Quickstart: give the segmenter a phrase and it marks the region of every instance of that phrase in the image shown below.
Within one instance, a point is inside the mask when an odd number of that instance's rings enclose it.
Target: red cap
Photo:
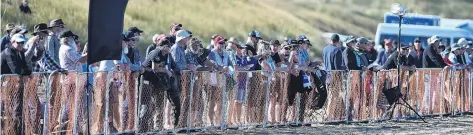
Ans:
[[[224,41],[226,40],[220,36],[218,36],[214,39],[214,43],[218,43]]]

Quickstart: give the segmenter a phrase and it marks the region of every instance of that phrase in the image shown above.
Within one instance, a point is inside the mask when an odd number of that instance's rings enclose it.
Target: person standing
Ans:
[[[58,53],[59,53],[60,42],[59,37],[66,29],[65,30],[65,25],[62,19],[56,19],[52,21],[51,20],[49,28],[51,32],[50,33],[48,37],[46,48],[46,53],[49,54],[54,61],[59,61]]]
[[[334,51],[337,47],[339,43],[339,35],[337,34],[333,34],[331,37],[331,41],[332,43],[326,46],[323,50],[322,55],[324,62],[325,69],[326,71],[335,70],[332,65],[332,63],[334,63],[332,56],[332,53],[338,53]]]
[[[64,69],[73,71],[82,72],[82,64],[86,62],[87,58],[87,54],[81,54],[78,50],[78,48],[74,38],[78,35],[75,35],[75,34],[68,30],[69,31],[64,32],[60,37],[61,46],[59,52],[59,57],[61,68],[65,68]]]
[[[415,63],[416,67],[423,67],[422,62],[423,55],[424,49],[422,46],[422,41],[418,38],[417,37],[414,41],[414,46],[413,50],[411,54],[413,55],[415,59]]]
[[[11,46],[6,48],[5,50],[1,52],[1,72],[0,74],[12,74],[27,75],[31,75],[32,71],[31,66],[29,63],[34,62],[40,60],[44,51],[44,43],[39,36],[35,36],[29,40],[32,40],[29,42],[39,42],[39,44],[34,44],[37,45],[39,49],[38,51],[34,51],[35,46],[31,46],[30,45],[28,49],[24,49],[23,44],[25,44],[26,40],[26,39],[23,35],[19,34],[14,34],[16,35],[11,36],[10,40],[11,42]],[[42,42],[43,44],[40,43]]]
[[[441,55],[439,53],[438,48],[440,45],[440,40],[441,40],[436,34],[429,39],[429,47],[426,48],[423,53],[423,68],[442,68],[446,66],[446,65],[443,60]]]
[[[166,38],[166,35],[164,34],[155,34],[152,38],[153,43],[147,47],[146,52],[145,58],[146,57],[148,57],[149,53],[157,48],[158,47],[157,43],[158,45],[159,41]]]
[[[54,60],[54,59],[48,52],[47,54],[47,49],[46,49],[43,54],[43,57],[41,57],[41,60],[36,62],[32,63],[33,68],[33,72],[51,72],[55,70],[59,70],[61,71],[63,70],[60,66],[58,62],[59,61]],[[48,28],[47,24],[43,23],[41,23],[34,26],[34,30],[32,34],[32,35],[37,36],[41,39],[46,39],[48,30]],[[34,45],[37,44],[42,44],[39,42],[32,42],[28,41],[25,46],[27,47],[25,48],[29,48],[29,46],[36,46],[35,49],[35,51],[39,51],[38,45]],[[47,47],[48,46],[47,42],[44,42],[47,43],[43,46]]]
[[[393,41],[389,39],[385,39],[384,42],[384,49],[379,53],[378,54],[378,58],[377,56],[376,63],[379,65],[383,65],[389,56],[394,50],[393,44],[392,46]]]
[[[359,50],[360,50],[359,46],[356,42],[356,39],[352,36],[349,37],[345,40],[347,47],[343,52],[342,56],[343,56],[344,63],[345,63],[348,70],[366,70],[366,67],[364,67],[362,59],[359,54]]]
[[[248,35],[248,39],[246,45],[247,47],[246,48],[250,51],[252,56],[256,56],[257,54],[257,47],[256,49],[259,40],[261,37],[259,32],[254,30],[255,31],[251,31]]]
[[[0,52],[4,50],[10,43],[10,39],[12,35],[10,35],[11,31],[15,28],[15,25],[11,23],[7,24],[5,27],[5,31],[6,33],[0,40],[1,49]]]

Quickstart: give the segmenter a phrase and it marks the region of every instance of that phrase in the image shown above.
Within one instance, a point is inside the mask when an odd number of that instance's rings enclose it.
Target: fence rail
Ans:
[[[87,128],[87,118],[90,117],[90,125],[92,134],[133,133],[157,133],[182,130],[202,129],[217,130],[229,128],[238,128],[254,126],[261,126],[322,123],[333,122],[352,122],[384,120],[389,117],[384,116],[389,105],[382,92],[385,85],[397,86],[397,81],[385,81],[398,79],[396,71],[365,72],[357,71],[333,71],[329,72],[326,83],[327,93],[327,100],[321,109],[316,107],[321,94],[325,94],[315,87],[309,90],[298,92],[290,88],[290,78],[287,73],[277,72],[270,75],[261,71],[255,72],[237,72],[231,77],[212,72],[182,72],[180,80],[180,100],[179,119],[174,121],[172,105],[176,102],[170,102],[170,96],[168,91],[156,88],[151,82],[140,77],[139,73],[121,72],[110,72],[82,73],[70,72],[66,74],[52,73],[54,74],[36,73],[30,76],[5,75],[0,76],[0,135],[21,134],[51,134],[55,133],[70,134],[86,134]],[[473,107],[472,91],[473,79],[472,72],[464,70],[420,69],[414,72],[403,71],[401,75],[402,92],[407,100],[421,115],[426,116],[450,114],[457,115],[472,111]],[[400,105],[394,112],[395,118],[399,119],[415,117],[414,113],[405,107]],[[313,87],[317,79],[311,78]],[[93,82],[85,83],[93,77]],[[86,91],[91,91],[89,96]]]

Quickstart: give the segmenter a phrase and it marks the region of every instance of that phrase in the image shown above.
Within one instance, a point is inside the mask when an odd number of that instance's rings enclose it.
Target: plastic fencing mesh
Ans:
[[[166,89],[159,89],[154,86],[151,81],[142,79],[140,88],[138,104],[138,122],[137,129],[139,133],[150,132],[160,131],[164,130],[163,126],[164,122],[163,123],[164,116],[163,118],[164,110],[164,104],[167,99],[165,96],[166,91],[164,90]]]
[[[350,88],[348,92],[349,98],[349,108],[348,113],[349,111],[348,120],[351,121],[355,121],[366,120],[369,113],[368,112],[367,105],[368,101],[369,89],[365,89],[364,86],[364,82],[363,73],[360,71],[351,71],[349,76],[350,78]]]
[[[188,114],[190,107],[190,95],[191,91],[190,87],[191,87],[193,73],[189,72],[182,72],[181,74],[181,78],[180,82],[181,86],[180,91],[180,102],[181,104],[179,116],[178,123],[176,127],[173,128],[175,129],[183,128],[187,127]],[[172,123],[174,123],[174,116],[172,116]],[[170,114],[177,115],[174,112]]]
[[[0,110],[1,110],[0,114],[1,118],[1,134],[4,135],[14,135],[21,134],[21,129],[22,112],[21,114],[22,106],[22,98],[23,96],[22,91],[21,80],[20,76],[2,76],[1,79],[1,85],[0,89],[1,103]]]
[[[46,91],[47,87],[46,83],[42,83],[47,81],[48,74],[34,74],[29,77],[23,82],[25,87],[24,90],[23,104],[24,122],[24,133],[27,134],[41,134],[43,130],[42,129],[42,124],[41,120],[43,119],[44,113],[43,107],[44,103],[40,103],[40,98],[42,98],[41,100],[44,101],[44,92]]]
[[[468,75],[468,71],[466,70],[456,70],[458,71],[453,71],[454,74],[455,84],[453,92],[452,90],[454,102],[454,110],[455,114],[457,113],[464,112],[468,110],[469,110],[469,97],[471,93],[470,91]]]
[[[385,119],[383,116],[387,111],[388,107],[389,109],[389,104],[385,96],[382,92],[385,86],[385,82],[387,80],[392,80],[394,79],[390,78],[389,79],[390,71],[381,71],[377,73],[377,78],[375,78],[375,84],[376,86],[374,92],[375,96],[374,97],[374,101],[375,101],[373,105],[374,107],[374,115],[376,119],[376,120],[380,120]],[[391,85],[392,85],[392,82],[386,82],[386,84]]]
[[[246,106],[245,102],[246,98],[246,92],[248,89],[249,78],[251,73],[247,72],[236,72],[234,76],[234,82],[235,82],[234,86],[227,86],[232,88],[231,89],[227,89],[227,100],[228,98],[227,107],[226,124],[230,127],[236,127],[243,126],[246,124],[244,118],[243,112],[245,109],[244,105]]]
[[[91,130],[91,134],[93,134],[104,133],[105,113],[106,101],[105,97],[107,86],[106,87],[107,79],[107,72],[97,72],[95,73],[94,74],[94,79],[92,95],[92,99],[90,113],[91,119],[90,117]]]
[[[316,117],[315,121],[311,121],[313,122],[317,122],[338,121],[345,121],[346,119],[346,94],[347,84],[348,74],[347,72],[335,71],[331,71],[330,74],[327,79],[328,80],[327,85],[327,100],[325,104],[321,110],[321,114],[322,119],[319,119],[318,116],[314,116]]]
[[[266,99],[267,85],[268,78],[260,72],[254,72],[252,73],[251,74],[251,78],[249,79],[251,83],[248,84],[247,96],[245,97],[248,97],[245,104],[246,109],[244,115],[246,119],[245,124],[248,125],[258,125],[263,124],[264,120],[264,116],[268,113],[265,112]]]
[[[74,92],[75,101],[74,102],[74,119],[74,134],[86,134],[87,132],[87,88],[92,89],[91,85],[87,85],[87,74],[78,74],[78,76],[76,88]],[[93,82],[89,82],[90,84]],[[89,104],[90,106],[90,102],[89,100]]]
[[[53,75],[53,81],[50,96],[48,112],[48,133],[59,133],[72,134],[73,132],[74,124],[73,126],[74,120],[74,110],[75,93],[77,77],[77,72],[71,72],[66,75],[64,74],[57,74]]]

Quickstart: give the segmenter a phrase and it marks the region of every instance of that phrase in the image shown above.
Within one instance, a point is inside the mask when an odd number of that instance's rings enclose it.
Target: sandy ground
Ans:
[[[311,126],[298,127],[294,127],[262,128],[257,128],[234,130],[219,131],[215,130],[210,130],[202,132],[196,133],[194,134],[445,134],[473,134],[473,115],[463,115],[465,116],[449,117],[443,117],[425,118],[428,123],[424,123],[420,120],[411,120],[389,121],[379,122],[363,123],[341,124],[336,124],[332,125],[326,124],[314,124]]]

